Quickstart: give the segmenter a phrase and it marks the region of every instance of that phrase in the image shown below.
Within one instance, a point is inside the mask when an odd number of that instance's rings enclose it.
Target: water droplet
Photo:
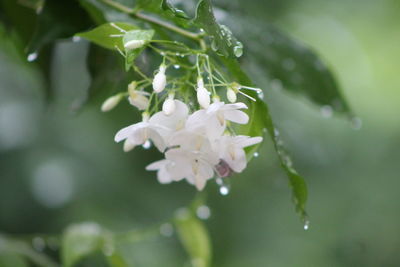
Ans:
[[[46,244],[43,238],[39,237],[34,237],[32,241],[32,245],[35,250],[39,251],[39,252],[44,250],[46,246]]]
[[[323,105],[325,106],[322,106],[320,110],[321,114],[324,118],[328,118],[332,117],[333,113],[333,111],[332,107],[328,105]]]
[[[287,58],[282,61],[282,67],[287,70],[290,71],[294,70],[294,69],[296,65],[295,61],[291,58]]]
[[[180,69],[181,66],[177,64],[176,64],[172,66],[176,69]]]
[[[160,234],[166,237],[170,237],[172,236],[174,231],[173,226],[169,223],[165,223],[160,226]]]
[[[205,220],[209,218],[211,214],[211,211],[209,207],[205,205],[201,205],[203,206],[199,206],[196,211],[197,216],[201,219]]]
[[[304,223],[303,228],[304,230],[308,230],[310,225],[310,221],[308,220],[307,219]]]
[[[256,151],[253,155],[254,157],[258,157],[259,155],[258,151],[257,153]]]
[[[353,117],[351,120],[351,124],[353,129],[357,130],[361,129],[362,125],[362,121],[361,118],[357,117]]]
[[[202,33],[204,33],[205,32],[203,28],[200,28],[199,32]]]
[[[242,43],[238,42],[237,43],[236,45],[233,49],[234,54],[237,58],[238,57],[242,56],[243,52],[243,47]]]
[[[149,149],[151,146],[151,142],[148,140],[141,146],[145,149]]]
[[[279,134],[280,134],[278,129],[276,128],[274,128],[274,134],[275,136],[279,136]]]
[[[27,60],[28,62],[32,62],[36,60],[38,56],[38,53],[36,52],[34,52],[32,53],[27,56]]]
[[[216,182],[219,186],[219,191],[221,195],[225,195],[224,196],[229,194],[230,190],[230,185],[224,181],[227,181],[222,179],[223,178],[218,178],[217,177]]]
[[[257,93],[259,98],[262,99],[264,98],[264,94],[263,91],[258,91]]]
[[[73,42],[77,42],[81,41],[81,37],[77,36],[73,36],[72,39]]]

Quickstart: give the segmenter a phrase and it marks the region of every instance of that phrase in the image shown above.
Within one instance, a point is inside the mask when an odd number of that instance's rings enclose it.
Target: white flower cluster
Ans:
[[[214,97],[211,104],[210,94],[204,85],[202,78],[198,78],[196,93],[200,109],[190,114],[189,108],[184,102],[174,99],[174,93],[169,93],[162,107],[162,111],[157,112],[151,116],[147,111],[143,112],[141,122],[131,125],[120,130],[115,137],[116,142],[125,141],[123,150],[128,151],[139,145],[147,145],[151,141],[158,150],[165,154],[165,158],[148,165],[145,169],[157,172],[159,182],[164,184],[185,179],[191,184],[195,185],[198,190],[202,190],[208,180],[214,177],[227,177],[234,172],[239,173],[243,171],[247,164],[246,154],[244,148],[261,142],[263,137],[252,137],[240,135],[236,136],[229,133],[226,128],[232,123],[247,124],[249,120],[248,115],[241,109],[248,109],[244,103],[236,103],[226,104],[220,101],[218,97]],[[143,91],[137,91],[135,81],[128,86],[129,102],[141,110],[148,108],[149,102]],[[165,73],[166,67],[162,65],[152,81],[153,91],[157,94],[163,91],[167,83]]]

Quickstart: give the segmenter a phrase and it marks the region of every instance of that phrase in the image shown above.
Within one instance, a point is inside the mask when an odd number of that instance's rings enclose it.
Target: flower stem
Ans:
[[[201,46],[203,46],[203,39],[201,38],[203,34],[201,33],[195,33],[185,30],[174,25],[143,13],[139,12],[120,3],[116,2],[112,0],[100,0],[104,3],[120,11],[128,14],[137,18],[151,23],[156,24],[175,32],[180,34],[188,38],[193,39],[200,42]]]

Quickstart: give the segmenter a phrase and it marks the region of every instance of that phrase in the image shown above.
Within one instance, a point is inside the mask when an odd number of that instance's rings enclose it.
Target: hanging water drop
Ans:
[[[238,57],[242,56],[243,52],[243,47],[242,43],[238,42],[237,43],[236,45],[233,49],[234,54],[237,58]]]
[[[172,66],[176,69],[180,69],[181,66],[177,64],[175,64]]]
[[[141,146],[145,149],[149,149],[151,146],[151,142],[148,140]]]
[[[351,120],[351,125],[353,129],[357,130],[361,129],[362,125],[362,121],[361,118],[357,117],[353,117]]]
[[[229,184],[225,182],[225,180],[219,177],[219,178],[216,179],[216,183],[217,183],[219,187],[219,191],[221,195],[225,195],[224,196],[229,194],[230,189],[230,185]]]
[[[310,221],[308,220],[307,219],[304,223],[303,228],[304,230],[308,230],[309,229]]]
[[[257,92],[259,98],[262,99],[264,98],[264,94],[262,90]]]
[[[27,57],[27,61],[29,62],[32,62],[36,60],[38,56],[38,53],[36,52],[32,52],[34,53],[30,53]]]
[[[258,157],[259,155],[258,151],[257,153],[256,151],[253,155],[254,157]]]
[[[332,117],[333,113],[333,111],[332,107],[328,105],[323,105],[325,106],[322,106],[320,110],[321,114],[324,118],[328,118]]]

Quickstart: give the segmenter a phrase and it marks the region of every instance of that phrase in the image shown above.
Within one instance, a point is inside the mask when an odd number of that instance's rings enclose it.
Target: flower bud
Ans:
[[[145,43],[145,41],[143,40],[133,40],[129,41],[124,44],[124,48],[127,50],[132,50],[142,47]]]
[[[237,101],[237,97],[236,93],[232,88],[228,88],[227,91],[227,99],[228,99],[230,103],[235,103]]]
[[[153,90],[157,93],[159,93],[163,91],[166,85],[166,76],[165,74],[166,66],[162,64],[160,67],[158,72],[154,77],[152,85],[153,85]]]
[[[106,99],[103,103],[101,107],[101,111],[106,112],[111,110],[119,103],[121,99],[121,95],[119,94],[112,96]]]
[[[134,81],[128,85],[128,91],[129,95],[128,99],[130,103],[130,104],[138,108],[140,110],[144,110],[148,108],[149,102],[148,98],[144,95],[144,92],[135,90],[137,85],[135,81]]]
[[[197,90],[197,98],[198,102],[202,108],[207,109],[209,107],[210,103],[210,94],[207,89],[206,89],[203,87],[199,87]]]
[[[128,152],[132,150],[133,148],[134,150],[135,145],[131,143],[128,139],[125,139],[125,141],[123,145],[123,150],[124,152]]]
[[[172,94],[170,94],[168,98],[164,101],[162,109],[165,115],[170,115],[174,112],[176,107],[174,99],[174,95]]]

